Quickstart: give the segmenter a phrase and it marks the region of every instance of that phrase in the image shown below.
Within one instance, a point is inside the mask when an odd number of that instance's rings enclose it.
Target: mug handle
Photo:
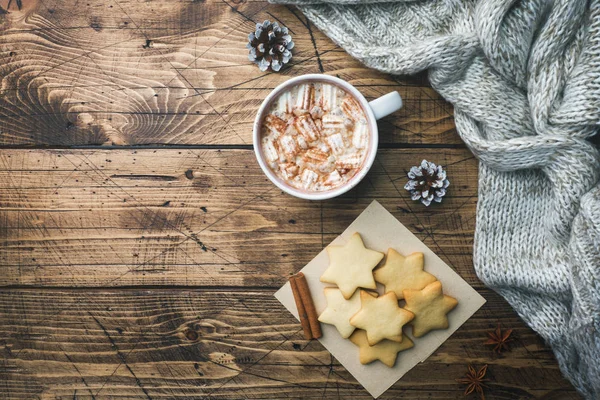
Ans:
[[[376,121],[402,108],[403,103],[402,99],[400,95],[397,91],[393,91],[374,100],[368,103],[374,114]]]

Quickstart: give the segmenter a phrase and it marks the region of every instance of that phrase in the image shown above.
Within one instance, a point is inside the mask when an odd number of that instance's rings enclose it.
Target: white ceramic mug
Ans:
[[[398,92],[394,91],[369,102],[365,98],[355,87],[343,80],[332,76],[321,74],[308,74],[293,78],[277,86],[266,98],[259,109],[254,123],[253,134],[253,141],[254,149],[259,165],[267,177],[278,187],[285,192],[297,197],[310,200],[323,200],[338,196],[348,191],[357,185],[366,175],[374,162],[378,145],[378,129],[376,121],[402,108],[402,100]],[[365,160],[359,171],[343,185],[327,191],[308,191],[295,188],[288,184],[277,176],[270,168],[264,158],[261,141],[262,123],[272,101],[276,99],[279,95],[295,86],[307,82],[323,82],[335,85],[341,88],[347,93],[352,95],[361,105],[367,116],[370,136],[369,147]]]

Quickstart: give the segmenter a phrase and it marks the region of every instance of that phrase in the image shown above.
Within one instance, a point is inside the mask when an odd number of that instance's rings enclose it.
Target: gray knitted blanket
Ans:
[[[600,131],[600,0],[423,0],[407,1],[353,0],[274,0],[279,2],[296,4],[323,31],[352,55],[371,67],[392,74],[411,74],[427,69],[432,86],[455,106],[455,120],[460,136],[480,161],[479,196],[474,251],[475,268],[480,279],[507,299],[525,321],[552,346],[562,371],[586,398],[600,399],[600,184],[600,163],[598,150],[586,140]]]

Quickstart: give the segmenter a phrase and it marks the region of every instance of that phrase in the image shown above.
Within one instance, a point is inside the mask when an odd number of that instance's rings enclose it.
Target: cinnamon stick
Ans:
[[[310,326],[312,337],[316,339],[322,336],[321,328],[317,313],[314,304],[304,273],[300,272],[296,274],[297,278],[296,282],[299,290],[301,299],[303,303],[305,311],[308,317],[308,321]]]
[[[292,291],[298,312],[300,318],[300,322],[302,326],[304,333],[305,338],[308,340],[312,339],[312,333],[310,325],[303,301],[302,300],[300,292],[298,285],[298,278],[294,275],[289,278],[290,283]]]

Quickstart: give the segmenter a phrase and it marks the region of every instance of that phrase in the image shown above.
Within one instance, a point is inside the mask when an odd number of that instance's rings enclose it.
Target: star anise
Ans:
[[[8,13],[8,11],[12,3],[12,0],[9,0],[7,5],[6,10],[5,10],[0,7],[0,14],[4,14]],[[20,10],[22,9],[22,0],[16,0],[16,4],[19,11]]]
[[[477,371],[469,364],[468,369],[466,376],[463,378],[455,380],[459,383],[468,385],[465,390],[464,395],[467,396],[475,391],[479,395],[481,400],[485,400],[485,397],[483,389],[486,385],[482,382],[488,381],[484,378],[487,371],[488,365],[486,364]]]
[[[494,349],[497,353],[501,353],[505,350],[508,350],[508,343],[514,340],[510,337],[513,330],[511,329],[506,330],[503,332],[498,324],[496,330],[487,332],[489,339],[484,342],[484,344],[489,345],[494,345]]]

